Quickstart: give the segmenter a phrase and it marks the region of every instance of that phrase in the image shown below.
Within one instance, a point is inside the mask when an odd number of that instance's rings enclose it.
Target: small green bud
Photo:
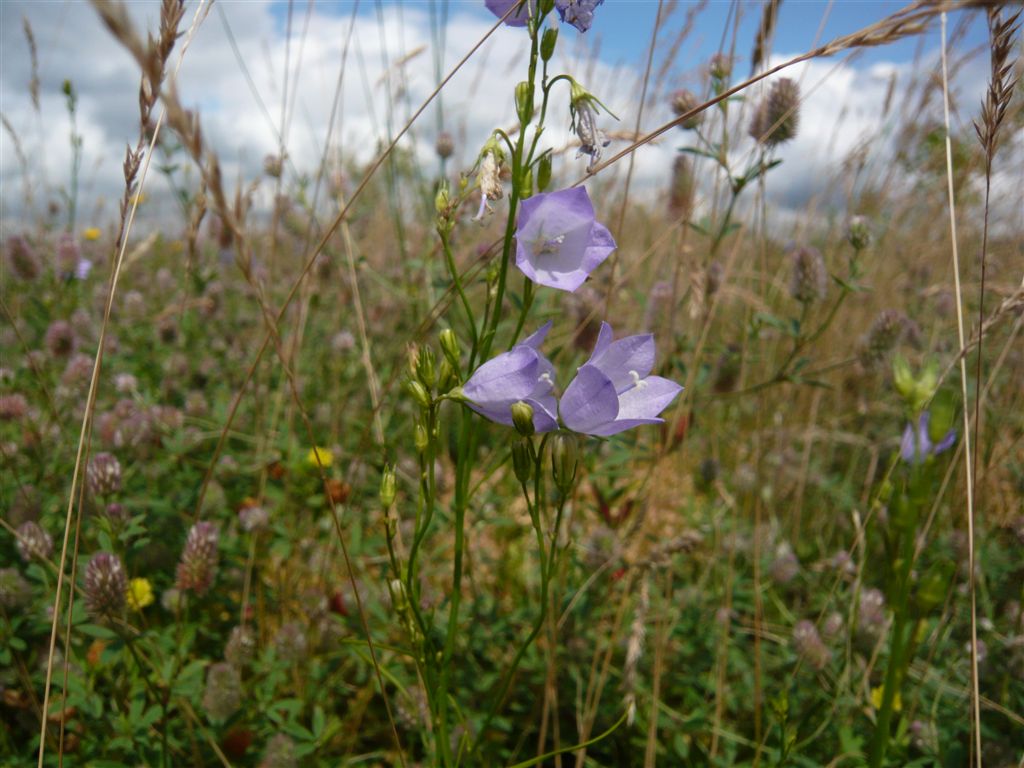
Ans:
[[[458,339],[454,331],[449,328],[441,330],[439,337],[440,346],[442,350],[444,357],[455,371],[459,370],[461,354]]]
[[[907,496],[902,494],[894,499],[890,506],[890,519],[897,530],[910,534],[916,526],[918,516],[916,507]]]
[[[413,379],[407,381],[406,387],[409,393],[421,408],[428,409],[432,404],[430,396],[427,390],[421,382]]]
[[[930,407],[929,438],[934,445],[940,443],[954,426],[956,407],[956,399],[949,389],[938,392],[932,400]]]
[[[396,496],[396,478],[394,470],[392,466],[386,465],[382,474],[379,493],[380,502],[384,509],[390,508],[394,503]]]
[[[545,153],[539,160],[537,166],[537,188],[540,193],[546,190],[550,184],[552,172],[552,160],[551,153]]]
[[[540,50],[542,60],[546,62],[550,60],[554,52],[557,43],[558,31],[557,27],[548,27],[543,33]]]
[[[552,474],[556,487],[566,496],[570,493],[576,478],[578,463],[578,448],[577,439],[574,434],[566,432],[558,432],[552,437],[551,448]]]
[[[457,385],[459,381],[458,376],[452,368],[448,360],[444,358],[440,364],[438,372],[438,380],[437,382],[438,392],[442,394],[448,393],[451,389]]]
[[[524,437],[530,437],[534,434],[535,430],[533,418],[533,408],[528,403],[521,401],[512,404],[511,409],[513,424],[517,431]]]
[[[422,424],[417,423],[414,428],[414,443],[418,452],[422,453],[427,449],[429,442],[427,430]]]
[[[533,458],[531,454],[529,441],[525,440],[521,440],[512,445],[512,456],[514,473],[519,482],[525,484],[529,482],[532,476],[533,464]]]
[[[915,604],[921,616],[929,613],[944,603],[947,595],[951,574],[949,565],[942,562],[936,562],[928,570],[922,578],[919,583],[915,597]]]
[[[534,90],[530,83],[526,81],[519,82],[515,89],[515,98],[517,115],[522,126],[527,124],[532,120],[534,105]]]
[[[438,215],[445,215],[449,209],[450,203],[450,195],[447,180],[440,184],[435,197],[435,209]]]
[[[911,398],[914,394],[915,384],[913,373],[907,360],[901,355],[896,355],[893,359],[893,383],[898,393],[905,399]]]
[[[540,13],[542,17],[546,15],[552,11],[554,7],[554,0],[542,0],[539,4]]]
[[[520,186],[520,199],[526,199],[532,196],[533,192],[533,173],[532,169],[527,169],[522,178]]]
[[[416,377],[429,392],[436,383],[435,357],[433,352],[429,347],[421,350],[416,367]]]

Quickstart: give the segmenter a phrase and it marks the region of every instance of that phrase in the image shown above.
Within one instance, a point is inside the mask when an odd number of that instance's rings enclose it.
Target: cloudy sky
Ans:
[[[292,168],[301,173],[317,168],[326,143],[335,151],[364,160],[420,105],[438,81],[487,31],[494,21],[480,2],[269,2],[219,0],[199,25],[177,76],[183,103],[200,111],[205,137],[219,154],[229,180],[258,178],[264,156],[276,151],[281,132],[285,71],[288,77],[284,138]],[[77,127],[83,139],[81,190],[83,223],[109,223],[120,192],[124,146],[137,140],[138,71],[86,3],[79,0],[0,0],[0,109],[6,122],[0,140],[0,222],[6,235],[24,216],[23,196],[27,187],[37,210],[69,183],[70,125],[60,84],[70,78],[79,96]],[[893,83],[900,95],[931,74],[937,57],[937,30],[929,35],[854,57],[815,61],[789,70],[804,94],[799,138],[786,147],[771,186],[775,205],[797,209],[839,173],[846,155],[870,141],[880,163],[892,141],[894,115],[884,116],[882,106]],[[447,87],[440,102],[421,116],[405,145],[432,164],[432,146],[441,124],[456,136],[456,168],[467,167],[493,128],[513,124],[512,88],[525,70],[524,30],[501,27]],[[575,75],[622,119],[607,130],[629,132],[635,126],[642,74],[658,3],[646,0],[607,0],[586,36],[564,26],[555,69]],[[671,118],[665,95],[679,87],[702,88],[701,67],[713,52],[735,40],[739,73],[746,75],[761,4],[709,1],[702,8],[680,2],[661,28],[641,130],[649,130]],[[855,30],[901,7],[889,1],[792,2],[783,3],[772,58],[780,61],[826,39]],[[685,137],[680,132],[636,154],[634,177],[638,195],[652,196],[666,184],[673,157]],[[957,72],[960,124],[969,125],[985,85],[987,61],[980,55]],[[158,217],[173,209],[165,181],[154,173],[147,182],[151,200],[144,215]],[[569,146],[567,103],[559,102],[546,139],[555,147]],[[983,19],[968,20],[956,49],[965,53],[985,43]],[[153,29],[159,3],[138,1],[128,4],[139,29]],[[25,32],[26,20],[36,42],[40,109],[29,98],[33,67]],[[569,151],[559,163],[563,178],[576,178],[586,164]],[[328,136],[331,106],[344,62],[338,119]],[[693,11],[692,31],[681,45],[673,44]],[[196,3],[190,1],[185,19],[191,19]],[[622,176],[626,163],[608,170]],[[28,166],[28,185],[18,150]],[[730,13],[740,8],[738,25]],[[609,151],[625,146],[617,139]]]

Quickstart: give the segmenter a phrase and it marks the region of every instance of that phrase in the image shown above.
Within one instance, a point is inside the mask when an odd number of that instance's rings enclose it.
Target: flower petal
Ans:
[[[613,383],[596,367],[584,364],[578,371],[576,376],[564,392],[559,405],[559,411],[563,421],[568,428],[574,431],[586,434],[598,434],[597,430],[615,420],[619,410],[619,404]]]
[[[557,416],[556,417],[558,407],[557,402],[554,396],[549,394],[545,396],[534,398],[527,398],[524,402],[528,403],[533,409],[534,413],[533,420],[536,432],[541,433],[551,431],[558,427]]]
[[[599,368],[614,384],[617,392],[621,393],[635,385],[637,379],[642,379],[648,375],[653,368],[656,349],[652,334],[643,334],[626,337],[611,343],[600,352],[593,355],[589,364]]]
[[[683,387],[675,382],[658,376],[651,376],[642,380],[639,385],[634,387],[619,395],[619,419],[654,419],[674,400]]]
[[[599,266],[617,247],[616,243],[609,230],[602,224],[595,222],[592,228],[589,241],[584,254],[583,267],[587,272],[591,272]]]
[[[549,320],[534,333],[519,344],[526,346],[538,351],[540,346],[546,337],[552,326],[552,321]]]
[[[592,431],[588,433],[594,436],[605,437],[614,435],[635,427],[650,424],[656,424],[663,423],[664,419],[659,418],[639,419],[626,419],[618,420],[599,426]]]
[[[489,406],[513,402],[530,396],[537,384],[539,361],[537,352],[525,345],[518,345],[508,352],[501,354],[481,365],[463,387],[464,397],[485,409]]]

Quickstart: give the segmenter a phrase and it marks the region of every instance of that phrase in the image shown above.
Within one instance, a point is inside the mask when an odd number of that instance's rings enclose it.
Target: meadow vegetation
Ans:
[[[232,181],[173,80],[204,9],[163,0],[158,29],[139,29],[123,3],[95,0],[95,11],[140,69],[138,143],[127,150],[118,220],[84,222],[75,164],[38,217],[4,222],[0,342],[0,765],[165,766],[984,766],[1010,768],[1024,761],[1024,245],[1019,206],[990,200],[992,178],[1021,173],[1020,35],[1012,9],[947,0],[917,4],[799,57],[843,56],[940,28],[946,11],[987,20],[989,48],[924,61],[917,91],[884,106],[896,147],[879,160],[872,142],[840,158],[802,211],[782,215],[767,201],[780,148],[799,134],[804,84],[769,55],[779,2],[767,1],[756,40],[732,40],[702,69],[700,90],[682,90],[665,75],[671,36],[654,37],[642,98],[670,104],[675,117],[663,126],[608,112],[609,95],[552,56],[603,10],[598,2],[489,2],[497,29],[517,22],[525,57],[506,93],[516,121],[475,137],[457,165],[450,132],[436,133],[436,157],[424,165],[397,131],[369,163],[326,152],[319,168],[295,168],[286,152],[267,158],[263,176]],[[947,68],[969,54],[993,61],[984,102],[946,104]],[[630,163],[651,141],[679,148],[655,195],[631,187]],[[181,214],[145,228],[146,193],[165,178],[175,187]],[[652,355],[650,366],[600,358],[610,332]],[[64,90],[73,144],[80,165],[73,77]],[[571,145],[550,145],[544,127],[573,121]],[[689,11],[666,2],[657,22],[667,30]]]

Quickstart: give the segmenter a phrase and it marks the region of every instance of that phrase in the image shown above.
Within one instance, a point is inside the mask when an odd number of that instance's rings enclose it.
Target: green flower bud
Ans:
[[[936,562],[928,570],[919,582],[915,597],[915,602],[919,615],[926,615],[944,603],[948,592],[949,583],[951,576],[951,563]]]
[[[553,10],[554,6],[554,0],[541,0],[539,4],[540,13],[542,18]]]
[[[440,346],[444,356],[454,371],[458,371],[460,367],[461,352],[456,334],[452,329],[448,328],[442,330],[439,336]]]
[[[513,444],[512,449],[513,468],[516,477],[521,483],[525,484],[530,481],[534,464],[530,449],[530,443],[526,440],[521,440]]]
[[[530,83],[526,81],[519,82],[515,89],[515,98],[517,114],[522,126],[527,124],[532,120],[534,105],[534,92]]]
[[[436,383],[435,355],[430,348],[425,348],[420,353],[416,369],[416,375],[418,379],[428,391],[432,389]]]
[[[511,405],[513,425],[522,437],[530,437],[534,434],[535,430],[533,418],[533,408],[527,402],[519,401]]]
[[[907,360],[899,354],[893,357],[893,382],[896,389],[900,396],[908,400],[913,396],[915,388],[915,383],[913,373]]]
[[[443,181],[439,187],[435,196],[435,210],[440,215],[444,215],[448,210],[450,203],[450,195],[447,181]]]
[[[558,31],[557,27],[548,27],[543,34],[540,49],[541,56],[542,60],[546,62],[550,60],[554,52],[557,43]]]
[[[551,451],[552,475],[556,486],[566,497],[572,489],[576,476],[578,464],[578,445],[576,435],[566,432],[557,432],[551,440]]]
[[[897,530],[907,533],[912,532],[916,526],[918,516],[916,507],[907,496],[902,494],[894,498],[890,506],[890,519]]]
[[[520,199],[526,199],[533,195],[533,173],[532,169],[527,169],[522,178],[520,186]]]
[[[537,188],[540,193],[546,190],[550,184],[552,172],[552,158],[550,152],[541,156],[537,165]]]
[[[458,384],[459,380],[457,375],[447,359],[443,359],[440,364],[438,372],[438,380],[437,382],[438,392],[443,394],[447,393]]]
[[[390,508],[394,503],[396,496],[396,478],[394,470],[392,466],[386,465],[382,474],[379,493],[380,502],[384,509]]]
[[[944,390],[936,394],[932,401],[930,407],[929,438],[934,444],[940,443],[954,426],[956,407],[956,399],[952,391]]]
[[[426,428],[421,424],[417,423],[414,428],[414,444],[418,452],[423,453],[428,446],[429,440]]]
[[[429,393],[422,383],[416,380],[408,380],[406,386],[407,390],[421,408],[426,409],[430,408],[432,403]]]

